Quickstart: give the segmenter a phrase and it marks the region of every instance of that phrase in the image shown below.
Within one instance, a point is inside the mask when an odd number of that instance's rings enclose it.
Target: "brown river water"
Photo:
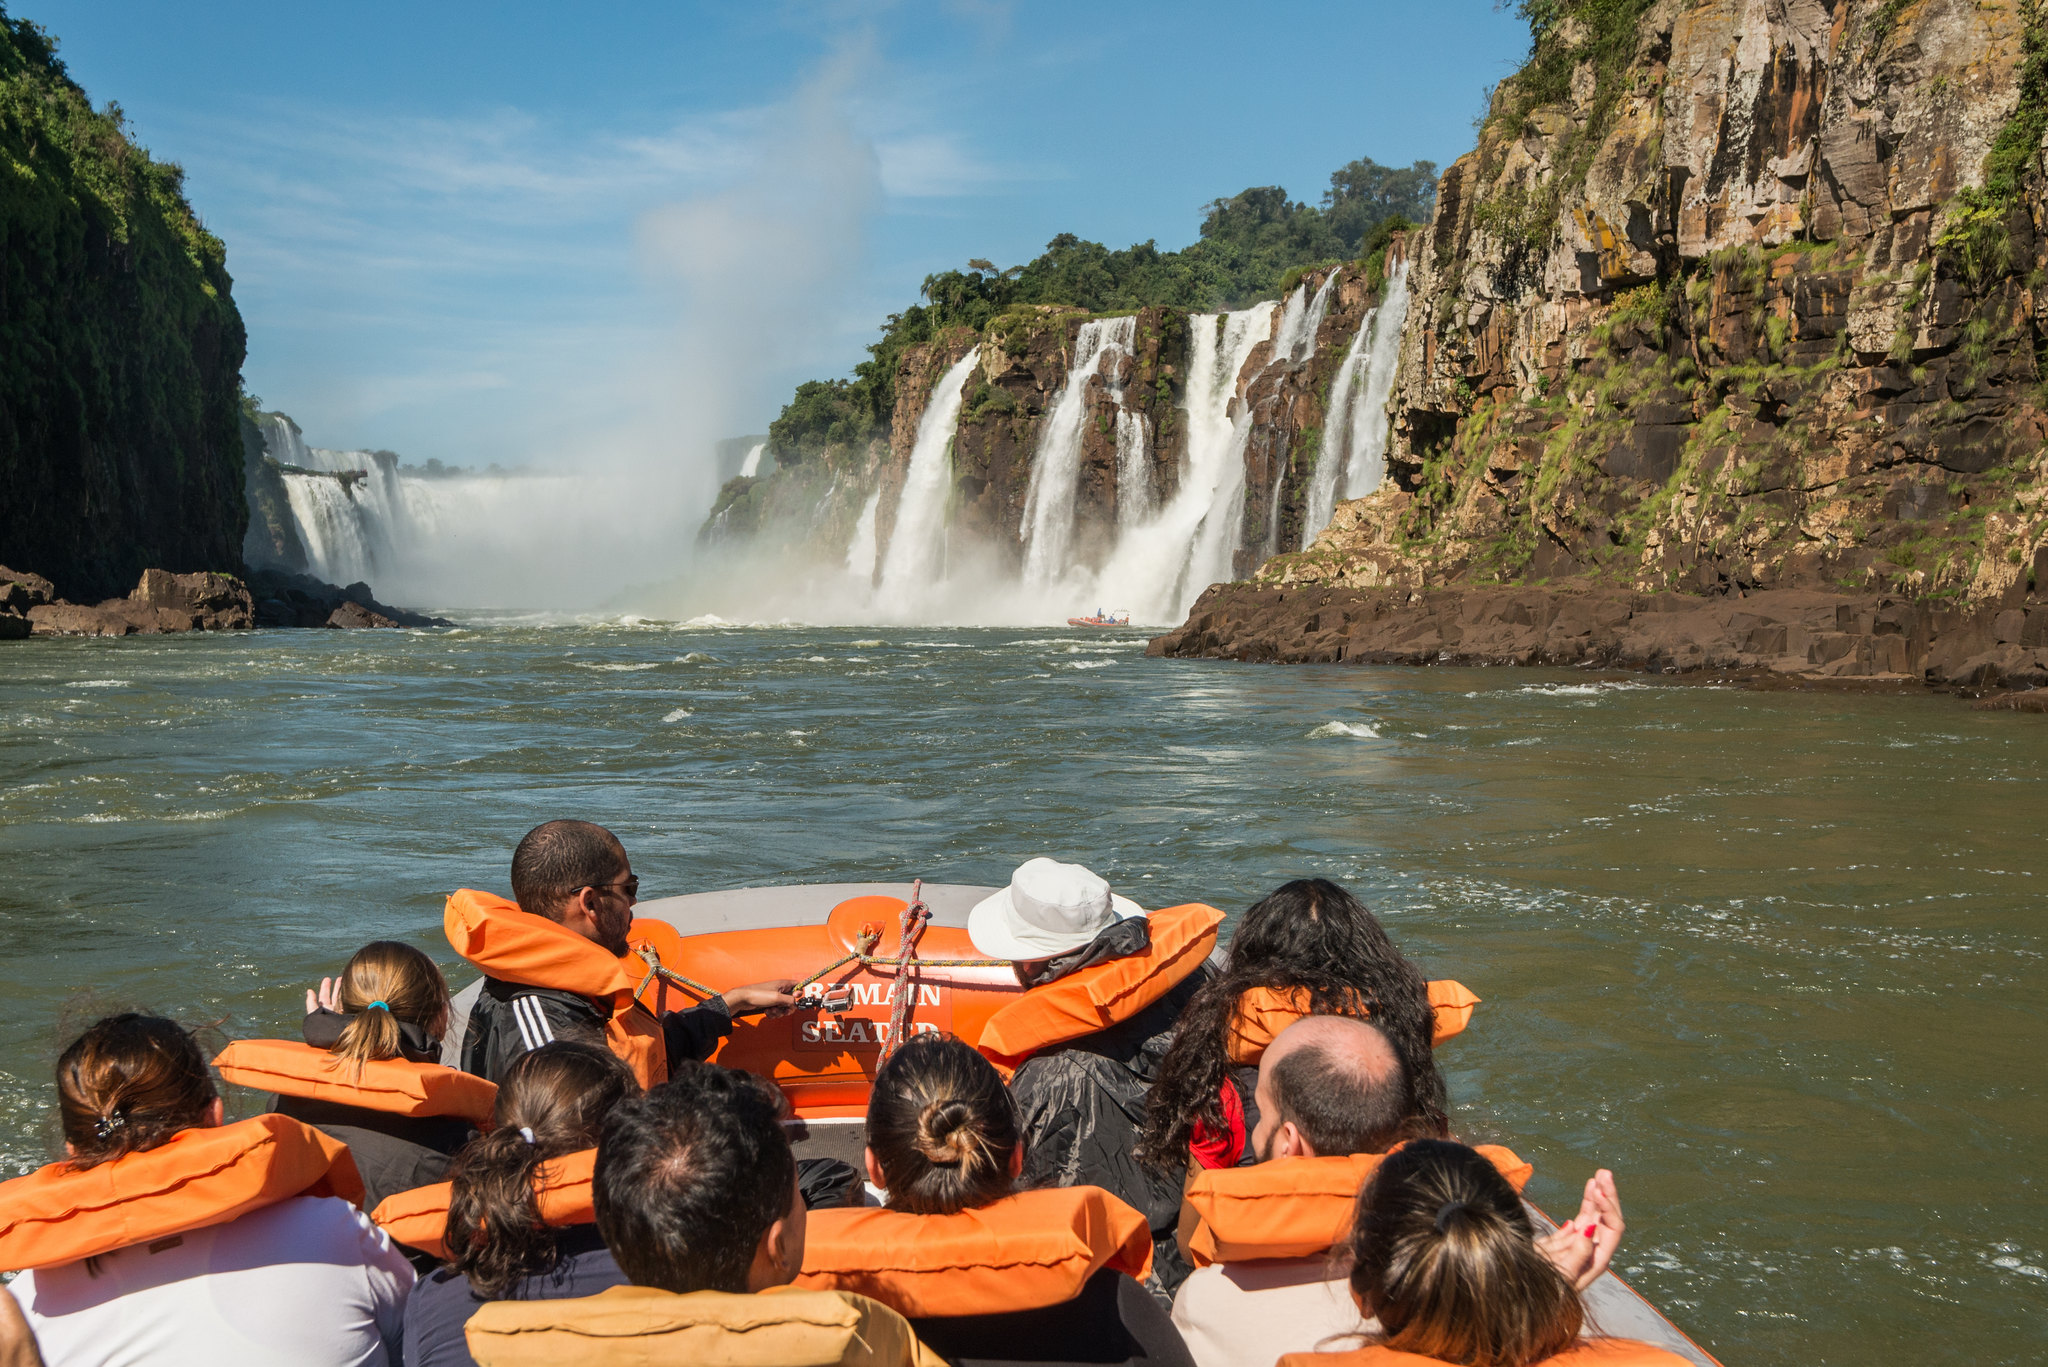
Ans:
[[[541,625],[505,619],[450,633],[311,632],[8,644],[0,664],[0,1171],[26,1171],[52,1152],[50,1067],[65,1027],[112,1005],[143,1004],[241,1036],[291,1030],[304,986],[369,938],[407,937],[450,959],[439,933],[441,898],[458,885],[504,889],[511,845],[537,820],[570,814],[608,823],[625,838],[649,896],[745,885],[875,879],[994,883],[1034,853],[1086,861],[1147,906],[1202,899],[1235,913],[1288,877],[1323,874],[1360,891],[1434,977],[1457,977],[1485,999],[1469,1030],[1441,1053],[1465,1137],[1506,1143],[1536,1164],[1535,1200],[1562,1209],[1596,1165],[1616,1170],[1630,1228],[1617,1270],[1726,1363],[2040,1362],[2048,1351],[2048,1133],[2042,957],[2048,946],[2048,717],[1975,713],[1944,697],[1762,693],[1543,671],[1284,668],[1145,659],[1139,635],[948,629],[685,628],[637,621]]]

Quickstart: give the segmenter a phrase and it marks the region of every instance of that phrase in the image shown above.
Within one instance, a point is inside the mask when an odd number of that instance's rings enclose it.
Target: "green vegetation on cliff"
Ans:
[[[927,277],[920,293],[925,302],[890,316],[852,378],[805,382],[769,429],[773,448],[784,462],[814,459],[833,447],[852,446],[886,428],[893,407],[896,369],[903,353],[957,327],[980,331],[1011,308],[1061,304],[1100,314],[1158,306],[1203,310],[1239,307],[1280,293],[1306,267],[1368,255],[1383,244],[1388,225],[1427,222],[1436,192],[1436,166],[1424,160],[1402,169],[1360,158],[1335,171],[1319,207],[1291,200],[1281,187],[1254,187],[1207,205],[1199,239],[1180,251],[1161,251],[1151,240],[1118,251],[1062,233],[1032,262],[1000,271],[987,260]]]
[[[0,12],[0,384],[0,561],[48,576],[69,597],[125,595],[146,566],[181,571],[239,569],[246,516],[238,395],[246,333],[232,299],[223,243],[204,228],[183,196],[181,168],[153,159],[130,139],[118,105],[96,110],[56,56],[54,40],[36,25]]]

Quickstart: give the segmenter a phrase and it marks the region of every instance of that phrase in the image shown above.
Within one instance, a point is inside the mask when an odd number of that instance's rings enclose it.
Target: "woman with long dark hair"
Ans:
[[[1207,1167],[1228,1167],[1253,1158],[1246,1140],[1257,1122],[1253,1096],[1262,1037],[1246,1025],[1246,1009],[1260,1002],[1277,1003],[1284,1013],[1349,1015],[1369,1018],[1386,1036],[1404,1065],[1413,1093],[1412,1134],[1448,1134],[1447,1095],[1433,1056],[1435,1017],[1423,972],[1395,946],[1373,914],[1344,888],[1321,878],[1290,881],[1251,907],[1230,943],[1225,970],[1204,984],[1188,1004],[1149,1096],[1139,1149],[1146,1162],[1176,1172],[1192,1159]]]
[[[629,1066],[608,1050],[596,1045],[556,1041],[517,1058],[497,1093],[494,1127],[458,1154],[451,1175],[445,1237],[447,1265],[421,1279],[408,1307],[404,1327],[405,1361],[412,1367],[474,1367],[462,1332],[470,1317],[488,1301],[558,1299],[591,1295],[626,1281],[592,1223],[552,1226],[539,1207],[544,1166],[594,1148],[605,1118],[617,1104],[641,1091]]]
[[[1638,1341],[1580,1336],[1587,1323],[1579,1292],[1596,1272],[1571,1273],[1538,1239],[1521,1200],[1493,1163],[1469,1147],[1448,1141],[1424,1140],[1405,1145],[1380,1164],[1360,1194],[1349,1243],[1351,1289],[1362,1315],[1378,1322],[1360,1347],[1344,1352],[1287,1354],[1277,1367],[1374,1367],[1431,1362],[1466,1367],[1679,1367],[1686,1359]]]

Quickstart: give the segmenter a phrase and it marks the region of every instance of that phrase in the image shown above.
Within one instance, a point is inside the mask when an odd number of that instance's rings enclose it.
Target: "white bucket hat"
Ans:
[[[1142,907],[1129,899],[1112,893],[1106,881],[1085,867],[1038,856],[1017,867],[1008,886],[977,904],[969,914],[968,931],[975,948],[987,956],[1018,960],[1050,958],[1086,945],[1115,921],[1147,915]]]

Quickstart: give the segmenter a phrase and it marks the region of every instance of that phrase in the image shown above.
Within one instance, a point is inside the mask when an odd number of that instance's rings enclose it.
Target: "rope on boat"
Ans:
[[[898,955],[883,957],[872,953],[881,940],[881,930],[871,925],[860,932],[853,950],[793,985],[790,990],[793,996],[851,963],[867,969],[894,969],[899,989],[912,966],[923,968],[1013,967],[1015,960],[995,958],[930,959],[919,956],[915,947],[932,914],[921,898],[922,879],[913,880],[913,899],[902,915]],[[649,967],[634,994],[636,1003],[657,978],[695,993],[705,1000],[719,995],[718,991],[665,966],[652,945],[640,945],[635,952]],[[905,1008],[905,993],[897,991],[896,1013]],[[895,1046],[885,1045],[884,1060]],[[892,1039],[898,1023],[892,1015]]]
[[[894,998],[888,1035],[883,1041],[878,1067],[886,1063],[903,1042],[909,1024],[915,988],[913,968],[917,960],[917,946],[931,914],[921,899],[922,879],[913,881],[912,900],[901,915],[899,934],[899,956],[892,994]]]

